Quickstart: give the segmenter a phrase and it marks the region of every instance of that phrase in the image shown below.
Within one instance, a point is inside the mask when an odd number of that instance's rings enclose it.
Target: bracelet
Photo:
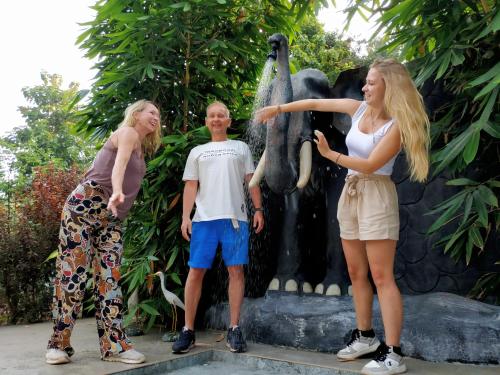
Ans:
[[[256,212],[260,211],[262,212],[265,210],[261,207],[257,207],[259,208],[254,208],[254,211]]]
[[[338,166],[338,162],[340,158],[342,155],[341,153],[338,153],[338,155],[335,161],[335,165],[336,163]]]
[[[277,113],[281,113],[281,109],[280,105],[277,105]]]

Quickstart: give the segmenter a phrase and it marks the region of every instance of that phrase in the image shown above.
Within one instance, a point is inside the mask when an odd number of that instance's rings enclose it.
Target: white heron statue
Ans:
[[[185,310],[184,304],[177,295],[166,289],[165,284],[165,277],[163,272],[160,271],[155,273],[155,275],[160,277],[160,285],[165,298],[172,307],[172,331],[175,332],[177,323],[177,312],[176,308],[177,306]]]

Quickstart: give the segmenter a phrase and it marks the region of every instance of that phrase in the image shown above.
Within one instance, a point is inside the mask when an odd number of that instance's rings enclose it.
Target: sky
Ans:
[[[0,64],[2,76],[0,88],[0,96],[3,116],[0,125],[0,137],[15,127],[22,126],[24,122],[17,108],[27,104],[22,94],[22,88],[41,84],[40,72],[45,71],[51,74],[58,74],[62,76],[64,89],[72,82],[78,82],[81,89],[90,88],[95,73],[92,69],[93,62],[84,57],[84,52],[75,45],[76,39],[85,28],[77,23],[91,21],[96,13],[89,7],[95,4],[96,0],[15,0],[2,2],[2,22],[0,22],[0,42],[3,52]],[[326,31],[342,31],[345,16],[339,11],[346,6],[347,0],[337,0],[337,9],[330,8],[321,11],[318,18],[325,26]],[[360,18],[351,23],[353,25],[346,34],[357,39],[369,38],[371,26]]]

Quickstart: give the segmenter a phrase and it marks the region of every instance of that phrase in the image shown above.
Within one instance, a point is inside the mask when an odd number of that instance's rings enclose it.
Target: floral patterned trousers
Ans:
[[[90,267],[93,271],[93,282],[97,327],[102,358],[131,349],[131,344],[122,327],[122,315],[123,299],[120,286],[120,269],[123,246],[122,242],[121,221],[113,218],[107,208],[107,199],[104,190],[92,180],[79,185],[68,197],[62,210],[58,254],[56,261],[56,275],[54,283],[53,315],[54,323],[54,330],[47,347],[64,350],[71,356],[74,351],[70,344],[70,337],[75,321],[81,310]]]

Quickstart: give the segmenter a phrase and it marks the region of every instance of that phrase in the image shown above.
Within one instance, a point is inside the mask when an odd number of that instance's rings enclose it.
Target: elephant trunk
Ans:
[[[265,166],[265,175],[266,181],[271,190],[276,193],[283,193],[294,189],[297,178],[297,171],[294,163],[289,160],[288,155],[288,130],[290,113],[281,113],[272,120],[268,122],[266,141]],[[271,105],[277,105],[287,103],[292,101],[293,95],[288,57],[288,46],[286,38],[280,34],[275,34],[269,39],[269,43],[273,46],[273,50],[276,50],[277,62],[277,70],[276,77],[273,83],[271,97]]]
[[[265,175],[266,181],[271,190],[276,193],[283,193],[292,189],[297,178],[297,172],[292,163],[288,160],[287,141],[286,135],[288,126],[287,126],[289,114],[281,114],[268,124],[268,128],[266,142],[265,165]]]

